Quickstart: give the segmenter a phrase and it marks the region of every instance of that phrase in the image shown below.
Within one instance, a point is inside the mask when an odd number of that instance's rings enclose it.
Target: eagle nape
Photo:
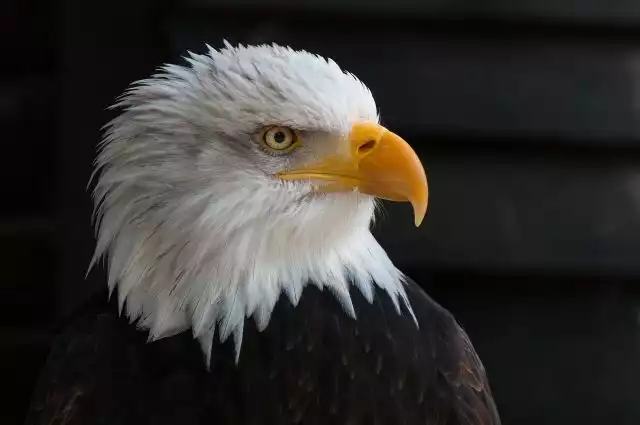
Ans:
[[[451,314],[396,268],[370,231],[377,199],[412,203],[415,225],[420,225],[427,211],[428,185],[422,162],[404,139],[380,125],[374,97],[364,83],[329,59],[277,45],[227,46],[220,50],[209,47],[207,54],[189,54],[185,65],[165,65],[158,74],[134,84],[115,105],[121,113],[107,125],[97,157],[94,189],[97,241],[92,265],[104,257],[109,275],[104,291],[56,338],[34,395],[26,423],[103,424],[364,424],[499,425],[500,421],[484,369],[469,339]]]

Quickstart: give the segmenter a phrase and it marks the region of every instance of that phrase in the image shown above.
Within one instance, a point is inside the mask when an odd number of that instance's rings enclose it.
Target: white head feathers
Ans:
[[[368,230],[374,213],[374,198],[353,193],[312,196],[310,183],[281,182],[271,176],[287,165],[288,158],[269,155],[259,148],[251,136],[264,125],[287,125],[300,130],[311,146],[346,134],[356,120],[378,121],[375,103],[369,90],[354,76],[344,72],[333,62],[311,54],[277,46],[227,47],[219,51],[210,48],[207,55],[190,54],[187,66],[166,65],[159,74],[133,85],[114,107],[124,109],[121,115],[108,124],[96,165],[97,183],[95,189],[98,241],[93,263],[103,255],[108,259],[109,290],[117,289],[119,303],[128,316],[150,332],[151,341],[191,328],[208,357],[217,327],[220,341],[233,334],[239,355],[245,317],[253,317],[261,330],[267,326],[276,301],[283,291],[295,305],[307,283],[331,289],[348,314],[354,315],[348,287],[354,283],[371,302],[374,284],[386,290],[399,307],[406,299],[402,276]]]

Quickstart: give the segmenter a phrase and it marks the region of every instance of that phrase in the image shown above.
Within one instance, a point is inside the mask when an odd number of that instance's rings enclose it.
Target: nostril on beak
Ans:
[[[366,154],[370,152],[370,151],[374,149],[377,143],[375,140],[369,140],[364,143],[358,147],[358,153],[361,154]]]

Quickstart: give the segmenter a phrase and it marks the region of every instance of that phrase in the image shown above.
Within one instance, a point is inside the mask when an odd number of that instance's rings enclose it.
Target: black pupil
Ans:
[[[277,144],[281,144],[286,141],[286,136],[284,132],[280,131],[277,131],[273,136],[274,140]]]

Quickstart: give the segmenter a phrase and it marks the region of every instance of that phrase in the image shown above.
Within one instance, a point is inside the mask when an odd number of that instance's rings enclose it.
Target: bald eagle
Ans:
[[[361,424],[498,425],[500,421],[483,366],[467,336],[450,313],[427,296],[418,285],[398,270],[369,231],[378,199],[412,203],[416,225],[420,225],[427,208],[427,178],[418,156],[402,138],[381,126],[372,93],[359,79],[323,57],[281,46],[226,46],[222,49],[187,55],[185,65],[165,65],[155,76],[135,83],[113,106],[122,112],[106,128],[96,161],[94,195],[96,210],[97,245],[92,264],[104,257],[107,267],[109,296],[88,305],[81,316],[57,337],[37,387],[26,422],[30,424],[105,425],[160,424]]]

